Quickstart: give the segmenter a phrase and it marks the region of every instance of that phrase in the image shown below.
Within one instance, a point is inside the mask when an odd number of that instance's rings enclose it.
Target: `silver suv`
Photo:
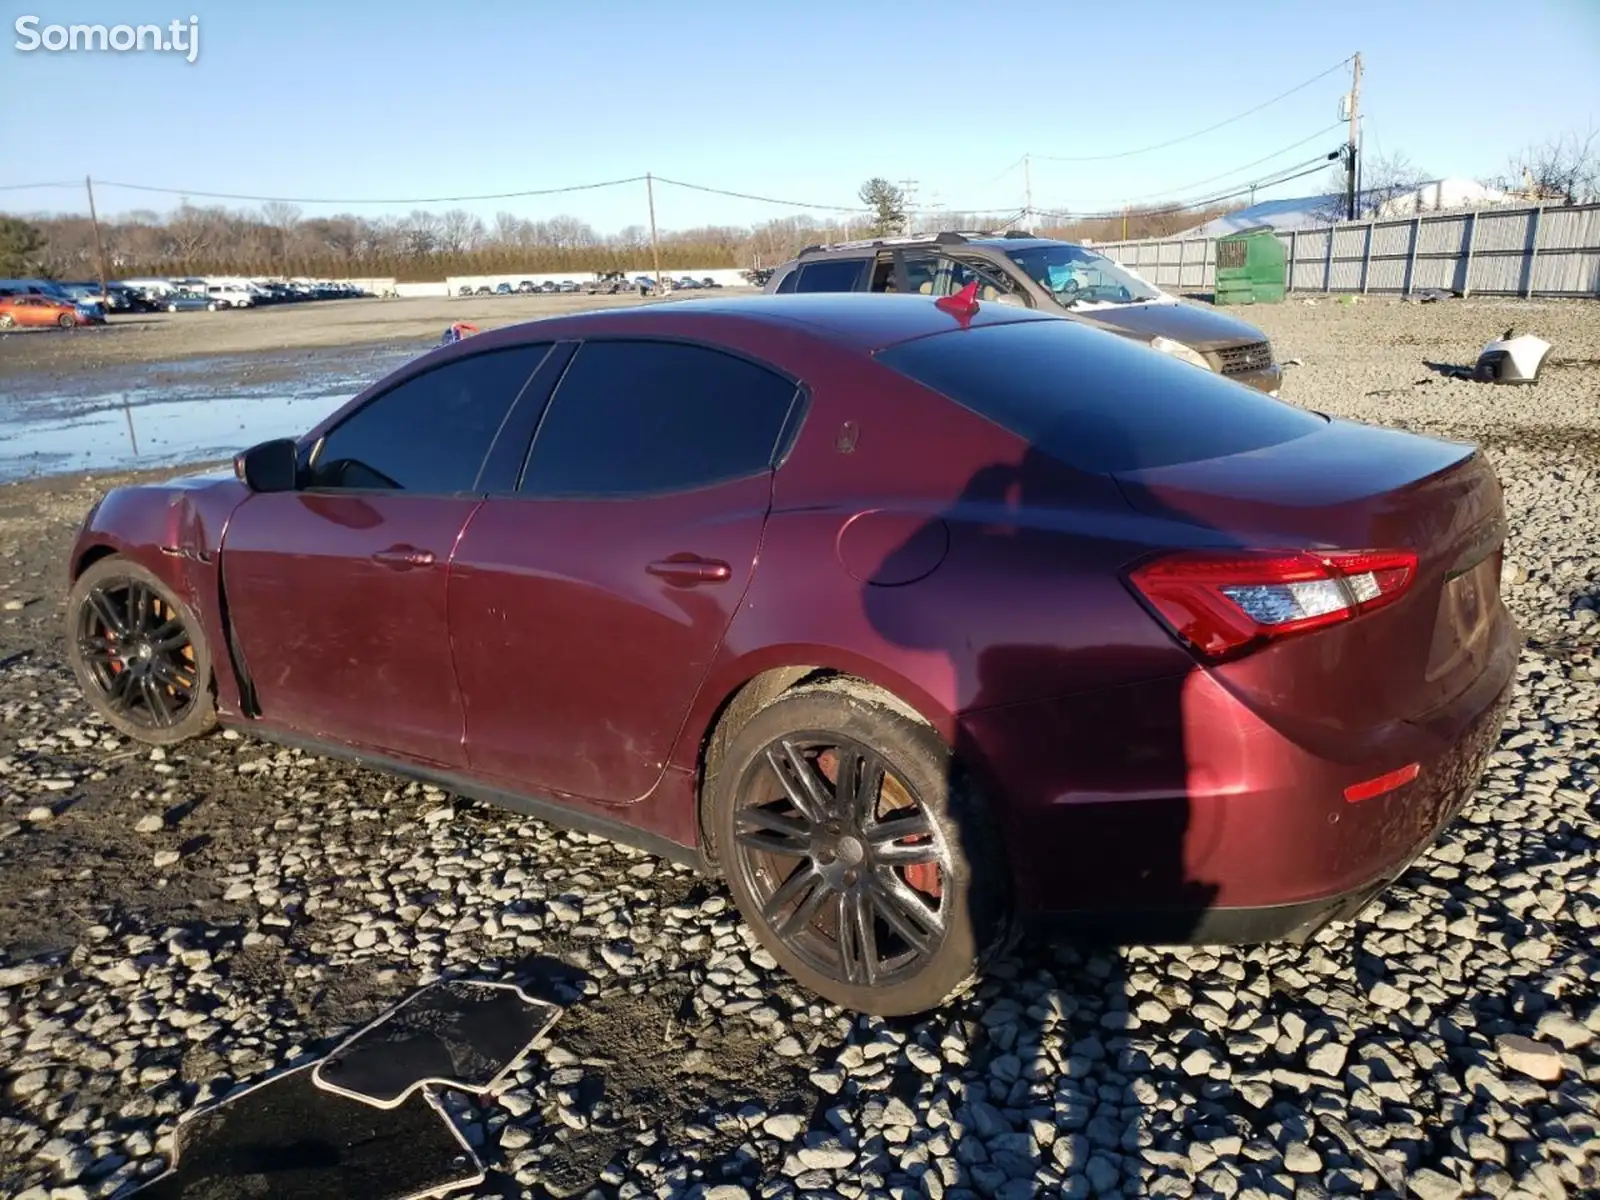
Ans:
[[[977,282],[979,302],[1015,304],[1053,312],[1147,344],[1156,349],[1276,396],[1282,377],[1267,336],[1254,326],[1208,307],[1184,302],[1157,289],[1111,259],[1084,246],[1010,231],[1005,233],[943,233],[921,237],[890,238],[809,247],[774,273],[764,290],[770,293],[843,292],[918,293],[942,297]]]

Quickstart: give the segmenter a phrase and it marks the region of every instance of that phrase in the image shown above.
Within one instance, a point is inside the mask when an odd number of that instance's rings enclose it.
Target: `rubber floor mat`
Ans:
[[[526,1056],[532,1043],[551,1025],[561,1011],[558,1006],[534,999],[513,984],[442,981],[421,990],[347,1040],[317,1065],[314,1074],[317,1087],[384,1109],[399,1105],[415,1090],[429,1083],[477,1093],[492,1090]]]
[[[180,1119],[173,1141],[172,1169],[133,1193],[143,1200],[419,1200],[479,1184],[484,1178],[483,1167],[432,1095],[425,1092],[387,1111],[316,1087],[310,1065],[275,1077]]]

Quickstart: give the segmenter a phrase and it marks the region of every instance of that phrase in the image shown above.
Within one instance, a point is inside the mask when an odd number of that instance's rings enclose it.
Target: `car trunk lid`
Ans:
[[[1510,625],[1499,598],[1499,572],[1505,524],[1500,488],[1491,467],[1472,446],[1335,420],[1322,431],[1252,452],[1114,474],[1130,504],[1141,511],[1214,531],[1222,546],[1304,550],[1413,550],[1417,556],[1416,575],[1397,602],[1351,620],[1270,643],[1264,649],[1212,668],[1216,675],[1256,709],[1328,752],[1337,747],[1350,751],[1397,721],[1427,726],[1487,673]]]

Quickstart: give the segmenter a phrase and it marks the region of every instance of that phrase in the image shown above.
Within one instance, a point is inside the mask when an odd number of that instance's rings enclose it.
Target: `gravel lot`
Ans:
[[[350,1029],[443,972],[513,980],[569,1006],[514,1089],[482,1103],[455,1097],[450,1108],[491,1171],[479,1194],[750,1195],[1322,1197],[1347,1193],[1556,1198],[1600,1194],[1600,419],[1600,306],[1472,301],[1340,304],[1324,298],[1251,312],[1295,366],[1286,393],[1314,408],[1485,443],[1505,483],[1513,530],[1506,599],[1530,636],[1510,721],[1478,796],[1430,855],[1358,921],[1324,931],[1310,947],[1092,953],[1026,942],[974,996],[924,1021],[855,1020],[798,992],[754,944],[720,886],[652,859],[375,774],[222,734],[163,754],[133,746],[90,717],[66,666],[59,631],[63,556],[86,505],[110,480],[61,479],[0,489],[0,805],[0,1194],[37,1199],[113,1195],[159,1170],[176,1115],[239,1085],[326,1052]],[[1558,359],[1536,389],[1497,388],[1448,380],[1423,363],[1466,363],[1507,324],[1547,337]]]

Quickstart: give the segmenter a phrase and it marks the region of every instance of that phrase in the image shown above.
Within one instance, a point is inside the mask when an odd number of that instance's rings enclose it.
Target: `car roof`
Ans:
[[[1029,321],[1062,319],[1052,314],[992,303],[980,303],[971,316],[958,316],[940,309],[933,298],[919,295],[885,295],[861,293],[814,293],[810,294],[741,296],[695,299],[597,310],[528,322],[475,336],[473,342],[513,343],[534,339],[651,334],[715,339],[718,331],[754,325],[804,334],[868,353],[910,339],[958,329]]]
[[[852,257],[865,257],[885,250],[965,247],[1001,251],[1049,246],[1076,246],[1079,244],[1059,239],[1037,236],[1014,230],[1005,232],[948,232],[933,234],[899,236],[807,246],[799,252],[791,262],[796,262],[829,256]]]

